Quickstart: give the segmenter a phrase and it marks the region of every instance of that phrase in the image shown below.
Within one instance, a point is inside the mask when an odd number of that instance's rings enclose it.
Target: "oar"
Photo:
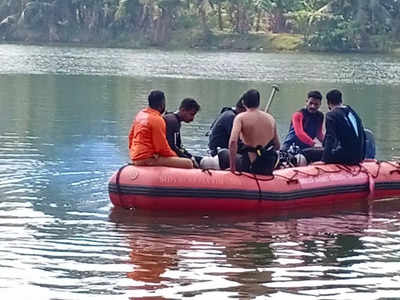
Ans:
[[[272,89],[269,100],[265,108],[265,112],[268,112],[269,110],[275,95],[279,90],[279,86],[277,84],[273,84],[272,87]]]

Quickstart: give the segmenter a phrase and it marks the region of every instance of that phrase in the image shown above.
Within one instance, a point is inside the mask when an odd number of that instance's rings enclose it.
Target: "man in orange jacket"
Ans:
[[[166,102],[164,93],[161,91],[152,91],[148,97],[148,107],[140,111],[136,116],[131,128],[129,135],[129,143],[130,157],[134,165],[141,166],[162,166],[182,168],[193,168],[193,164],[190,159],[178,157],[174,151],[170,147],[166,138],[166,125],[164,120],[161,115],[165,110],[165,104]]]

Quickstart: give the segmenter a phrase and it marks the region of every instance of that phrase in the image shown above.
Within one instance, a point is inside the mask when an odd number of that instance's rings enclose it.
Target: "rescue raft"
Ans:
[[[332,206],[340,202],[359,201],[367,198],[372,200],[400,197],[400,163],[389,161],[374,161],[364,162],[355,166],[348,166],[337,164],[325,164],[276,170],[272,176],[265,176],[246,173],[233,173],[229,171],[203,170],[195,169],[190,170],[164,167],[139,167],[128,165],[122,167],[109,179],[109,196],[114,206],[143,210],[186,211],[252,211],[288,209],[309,206]]]

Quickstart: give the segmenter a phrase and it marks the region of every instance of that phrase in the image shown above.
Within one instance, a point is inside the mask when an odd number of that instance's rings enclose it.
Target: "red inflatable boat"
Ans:
[[[274,176],[265,176],[246,173],[234,174],[229,171],[222,171],[191,169],[192,170],[161,167],[137,167],[130,165],[120,168],[111,178],[109,182],[109,194],[113,205],[121,207],[147,210],[184,211],[254,211],[292,208],[318,205],[331,206],[344,201],[358,201],[368,198],[372,200],[376,199],[400,197],[400,162],[392,162],[368,161],[356,166],[347,166],[336,164],[316,165],[278,170],[274,171]]]

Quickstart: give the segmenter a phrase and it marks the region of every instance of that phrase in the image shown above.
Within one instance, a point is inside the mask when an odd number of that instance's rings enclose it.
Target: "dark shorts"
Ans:
[[[300,153],[303,154],[307,161],[307,163],[313,163],[311,162],[321,161],[323,152],[323,148],[321,147],[309,147],[311,148],[307,148],[300,150]]]
[[[236,170],[242,172],[247,172],[256,174],[267,175],[271,175],[277,163],[278,159],[278,154],[274,151],[268,151],[261,156],[257,156],[256,161],[250,162],[249,158],[248,153],[236,154]],[[220,168],[223,170],[229,168],[230,164],[229,157],[229,149],[221,149],[218,154]]]

